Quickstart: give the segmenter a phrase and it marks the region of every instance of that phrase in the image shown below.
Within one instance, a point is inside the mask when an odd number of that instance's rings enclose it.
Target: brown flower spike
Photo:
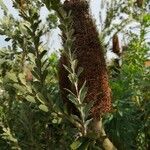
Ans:
[[[113,42],[112,43],[113,47],[112,51],[119,56],[121,55],[120,47],[119,42],[118,35],[116,33],[113,37]]]
[[[103,114],[110,111],[111,109],[111,91],[109,87],[108,78],[105,60],[102,46],[100,43],[99,39],[99,35],[95,25],[90,15],[89,14],[89,5],[86,1],[80,0],[72,0],[68,1],[66,0],[64,3],[64,10],[68,13],[71,9],[72,14],[73,24],[74,34],[75,40],[72,47],[72,51],[76,51],[75,52],[78,62],[78,66],[83,68],[84,69],[82,73],[79,78],[79,87],[80,87],[86,79],[87,84],[86,85],[88,88],[88,92],[85,100],[87,103],[91,101],[95,102],[91,110],[91,113],[94,118],[98,118],[102,116]],[[67,65],[67,60],[63,54],[61,55],[59,66],[59,81],[61,93],[63,101],[67,103],[68,107],[72,107],[73,109],[71,110],[75,110],[74,109],[69,102],[68,104],[67,97],[66,99],[68,93],[63,88],[67,88],[71,90],[70,82],[68,79],[68,72],[64,69],[63,64]]]
[[[112,51],[119,57],[114,60],[114,65],[112,67],[113,71],[112,74],[113,79],[114,78],[118,77],[118,76],[120,73],[120,67],[121,69],[120,64],[121,52],[119,40],[117,33],[116,35],[115,33],[112,39]]]

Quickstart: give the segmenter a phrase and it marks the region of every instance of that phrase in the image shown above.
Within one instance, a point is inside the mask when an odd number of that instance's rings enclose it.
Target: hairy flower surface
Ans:
[[[81,86],[86,79],[88,90],[88,92],[85,100],[87,103],[91,101],[95,102],[91,110],[91,112],[92,116],[96,118],[100,117],[103,113],[109,112],[111,108],[111,91],[109,87],[108,80],[106,65],[104,57],[103,48],[101,44],[99,39],[99,35],[95,25],[89,13],[89,5],[86,1],[80,0],[72,0],[68,1],[64,1],[64,8],[67,13],[71,10],[72,16],[74,33],[73,36],[75,37],[75,41],[73,43],[72,50],[75,54],[78,61],[78,67],[82,67],[84,69],[82,74],[79,77],[79,87],[82,87]],[[67,60],[63,54],[62,55],[60,59],[59,72],[59,74],[60,78],[59,78],[61,93],[62,93],[62,97],[66,102],[66,96],[68,96],[64,94],[68,94],[64,91],[64,88],[68,88],[72,91],[68,78],[68,74],[66,70],[64,69],[63,64],[67,65]]]

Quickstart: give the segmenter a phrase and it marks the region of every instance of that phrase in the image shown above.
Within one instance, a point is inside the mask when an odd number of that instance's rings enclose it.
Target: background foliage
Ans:
[[[19,13],[19,20],[10,14],[4,2],[0,1],[1,8],[3,9],[4,15],[0,22],[0,32],[1,36],[6,36],[5,40],[11,43],[9,47],[0,47],[0,149],[5,150],[13,149],[17,150],[26,149],[34,150],[49,149],[59,150],[74,149],[102,149],[97,146],[95,135],[82,136],[85,132],[90,122],[88,110],[91,107],[84,103],[84,96],[86,93],[86,83],[82,88],[78,90],[81,95],[76,95],[70,93],[70,100],[74,103],[81,114],[81,118],[68,114],[65,107],[62,103],[59,92],[57,70],[59,54],[53,52],[49,57],[47,48],[42,40],[44,35],[59,25],[58,14],[60,12],[67,18],[64,13],[59,10],[60,0],[42,0],[26,1],[13,0],[14,7]],[[122,63],[119,74],[115,77],[112,77],[113,69],[108,67],[110,74],[110,83],[112,91],[113,103],[113,111],[102,119],[108,136],[119,150],[148,150],[150,147],[150,96],[150,68],[145,66],[145,63],[148,59],[149,46],[146,38],[149,37],[150,15],[147,8],[149,1],[145,1],[139,8],[139,4],[134,1],[116,1],[108,2],[103,1],[101,8],[105,10],[106,14],[106,18],[102,18],[100,39],[102,39],[107,51],[111,46],[112,35],[116,33],[121,33],[127,42],[121,41],[126,47],[121,56]],[[70,77],[78,77],[74,71],[77,66],[73,63],[78,62],[70,52],[69,58],[71,68],[67,68],[70,72]],[[132,32],[125,27],[133,21],[138,23],[139,35]],[[40,9],[46,6],[49,11],[46,21],[43,23],[40,18]],[[123,13],[129,16],[122,20],[116,24],[112,21],[121,16]],[[72,85],[76,86],[78,78],[71,80]],[[63,26],[68,27],[69,19],[67,19]],[[81,97],[80,105],[78,105],[78,98]],[[69,44],[65,47],[69,49]]]

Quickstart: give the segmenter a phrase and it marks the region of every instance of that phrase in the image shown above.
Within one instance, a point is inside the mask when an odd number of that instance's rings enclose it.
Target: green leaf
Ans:
[[[63,66],[71,75],[72,72],[70,68],[68,66],[64,65]]]
[[[89,144],[90,146],[90,142],[87,138],[78,148],[78,150],[88,150]]]
[[[31,86],[27,84],[26,87],[28,92],[31,93],[32,93],[32,87]]]
[[[45,51],[42,51],[40,55],[40,59],[41,59],[46,55],[47,51],[48,50],[43,50]]]
[[[75,70],[77,66],[78,62],[76,58],[75,60],[71,61],[71,66],[72,70]]]
[[[70,94],[67,96],[70,101],[74,104],[75,104],[76,107],[78,104],[79,104],[77,99],[74,95]]]
[[[119,114],[122,118],[123,116],[123,112],[119,110],[118,111]]]
[[[41,91],[42,87],[41,83],[38,81],[34,81],[33,84],[33,90],[37,93]]]
[[[4,0],[0,0],[0,6],[2,10],[3,8],[4,14],[5,15],[7,15],[8,11],[9,12],[7,7],[3,1]]]
[[[68,77],[71,83],[73,84],[77,82],[78,80],[78,76],[77,78],[76,74],[69,74]]]
[[[36,96],[39,101],[43,104],[45,104],[45,100],[44,96],[40,93],[37,93]]]
[[[72,39],[70,39],[70,38],[66,40],[65,43],[66,47],[65,50],[66,50],[71,47],[72,47],[73,42]]]
[[[40,106],[39,104],[39,109],[40,109],[45,112],[48,112],[49,111],[47,106],[42,104]]]
[[[91,122],[93,119],[94,118],[90,118],[92,119],[86,120],[85,125],[87,128],[88,126]]]
[[[72,95],[77,98],[75,94],[70,90],[65,88],[66,92],[67,91]]]
[[[39,20],[35,22],[31,27],[33,29],[35,30],[33,31],[36,31],[38,27],[41,22],[41,20]]]
[[[31,28],[26,25],[24,25],[27,30],[28,34],[31,36],[33,36],[33,31],[30,29]]]
[[[59,9],[61,5],[60,0],[51,0],[51,8],[55,10],[58,10]]]
[[[77,73],[78,78],[83,71],[83,68],[81,67],[79,67]]]
[[[45,68],[49,66],[48,65],[51,63],[47,61],[49,60],[47,59],[45,59],[42,63],[41,67],[47,66]],[[52,62],[53,62],[53,61],[52,60]]]
[[[38,34],[34,39],[35,45],[39,45],[40,39],[40,35]]]
[[[85,120],[89,117],[90,113],[90,111],[94,103],[95,102],[88,102],[90,103],[86,104],[85,105],[83,108],[83,115]]]
[[[80,116],[74,115],[71,114],[71,117],[78,122],[81,123],[81,119],[78,117]]]
[[[66,33],[67,38],[71,38],[73,36],[74,30],[75,29],[70,29],[70,31]],[[70,22],[70,17],[69,20]],[[72,42],[72,39],[71,40]],[[71,45],[70,44],[70,46],[71,46]]]
[[[18,90],[20,92],[24,94],[28,92],[27,91],[25,87],[20,85],[16,83],[12,85],[14,86],[14,88]]]
[[[35,69],[35,71],[40,70],[37,68],[38,67],[41,66],[41,60],[38,59],[40,58],[36,58],[35,60],[36,66],[38,66],[33,68]],[[39,72],[40,71],[38,71],[38,72]]]
[[[57,26],[63,31],[67,28],[66,27],[64,24],[61,24]]]
[[[19,73],[19,75],[18,76],[22,84],[26,85],[26,81],[25,76],[23,73]]]
[[[53,119],[52,122],[53,124],[57,124],[58,123],[58,119]]]
[[[78,140],[76,141],[75,141],[70,145],[71,149],[72,150],[77,150],[82,143],[80,143],[82,142]]]
[[[32,103],[36,103],[35,98],[32,96],[28,95],[26,98],[26,100]]]
[[[11,72],[7,73],[7,78],[15,82],[18,82],[18,80],[15,73],[9,73]]]
[[[40,78],[38,74],[34,71],[32,70],[31,72],[34,77],[39,80],[40,80]]]
[[[42,77],[42,81],[46,81],[45,80],[48,74],[48,70],[44,70],[43,73]]]
[[[49,11],[50,7],[50,0],[44,0],[44,2],[46,6],[48,9]]]
[[[82,86],[80,90],[79,91],[79,98],[81,102],[83,102],[86,96],[88,89],[89,88],[85,87],[86,85],[86,81],[85,81]]]

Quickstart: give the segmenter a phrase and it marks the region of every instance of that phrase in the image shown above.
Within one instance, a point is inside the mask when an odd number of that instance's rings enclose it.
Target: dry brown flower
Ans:
[[[73,44],[72,51],[76,51],[75,52],[78,62],[78,66],[82,67],[84,70],[82,74],[80,75],[79,80],[79,87],[80,87],[86,79],[88,90],[88,92],[86,97],[86,101],[87,103],[91,101],[95,102],[91,110],[91,113],[94,118],[98,118],[104,114],[105,113],[110,111],[111,109],[111,91],[109,87],[107,71],[106,66],[103,49],[99,39],[99,35],[95,25],[89,13],[89,6],[87,2],[82,0],[71,0],[69,1],[65,1],[64,4],[64,8],[67,13],[70,9],[72,12],[73,26],[74,32],[73,36],[75,37],[75,40]],[[68,78],[68,74],[65,70],[62,64],[63,64],[67,65],[67,61],[64,55],[62,55],[60,59],[59,72],[59,82],[63,100],[67,103],[67,94],[64,90],[64,88],[71,88],[70,85]]]

